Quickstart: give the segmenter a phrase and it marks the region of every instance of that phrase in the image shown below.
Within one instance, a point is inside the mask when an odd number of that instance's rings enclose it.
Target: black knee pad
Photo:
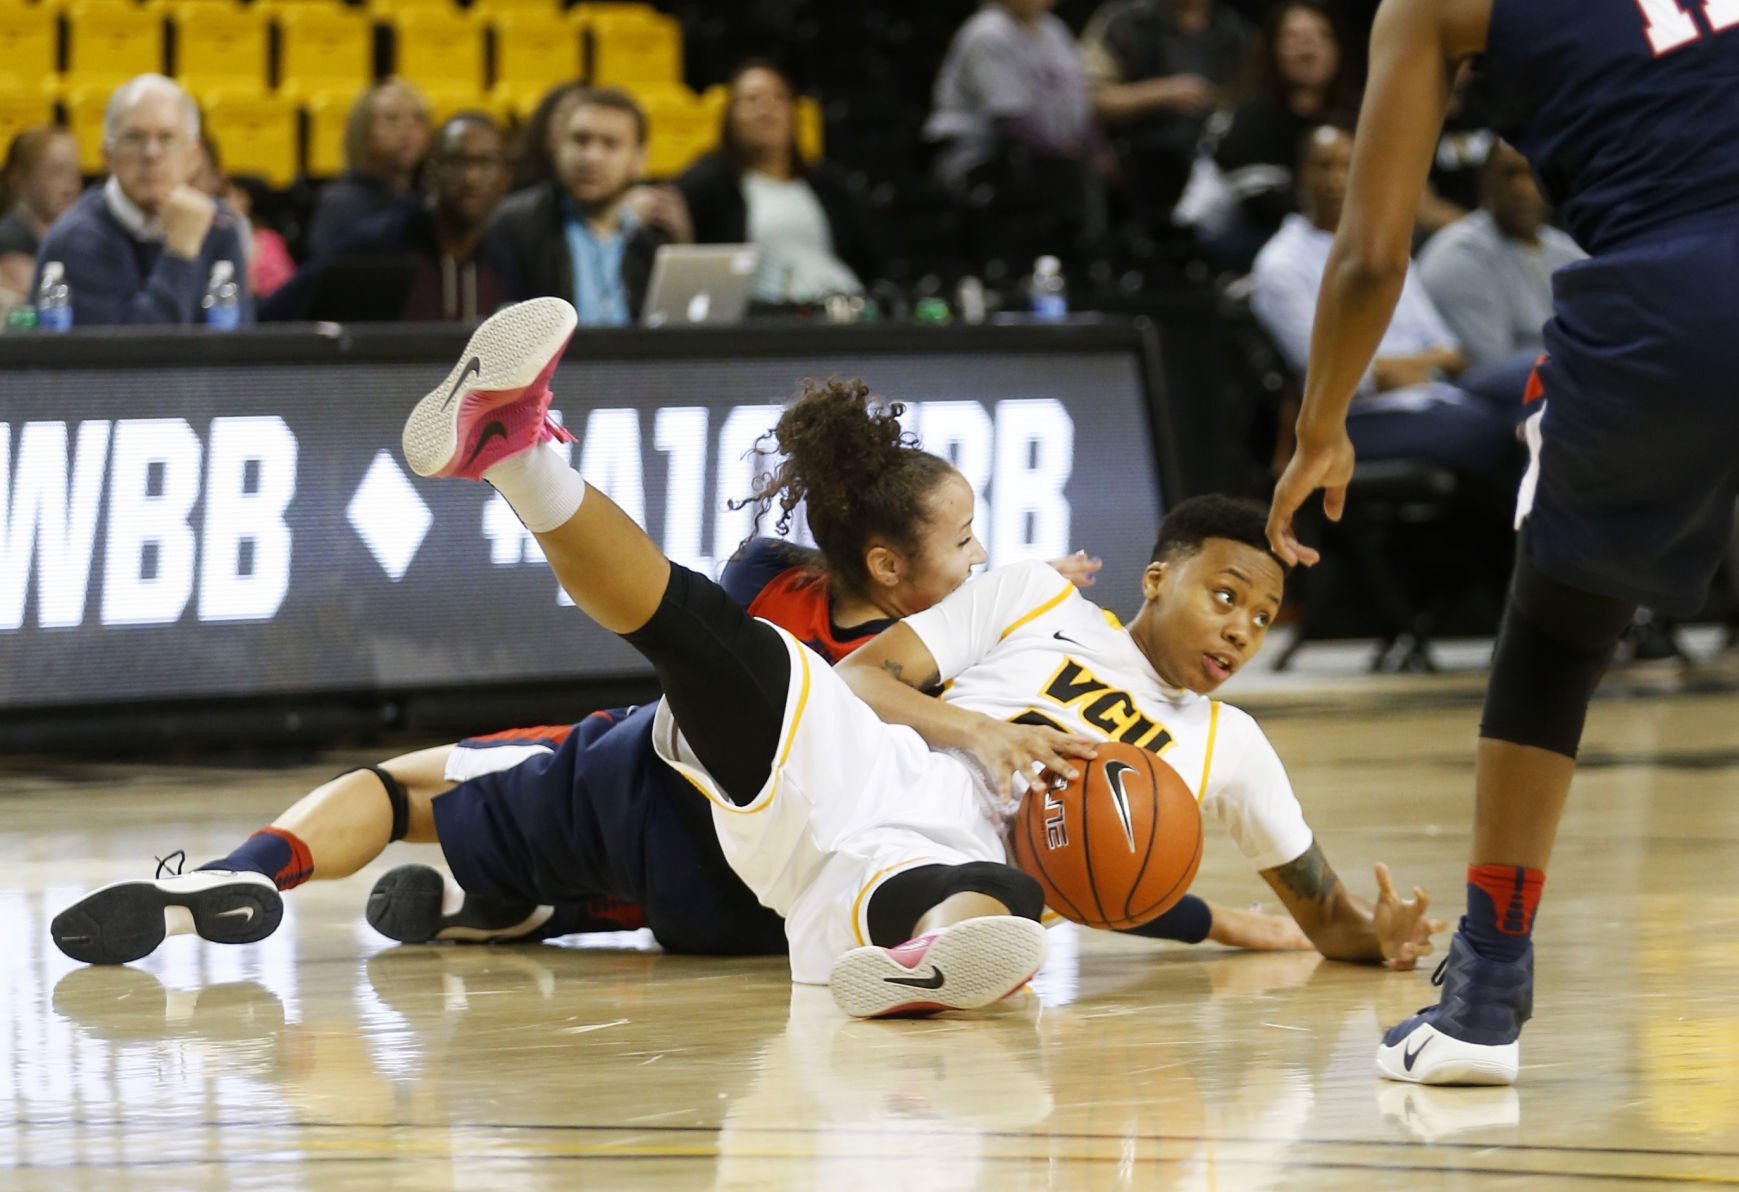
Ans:
[[[349,773],[369,772],[375,775],[383,785],[391,808],[392,820],[390,841],[402,840],[408,828],[408,798],[401,784],[384,768],[374,765],[364,765],[341,773],[335,777],[343,777]]]
[[[866,916],[872,944],[889,948],[910,939],[917,921],[939,903],[956,894],[967,892],[978,893],[1001,901],[1014,915],[1040,921],[1044,907],[1044,895],[1036,880],[1013,866],[991,862],[972,862],[955,865],[924,865],[899,873],[882,883],[871,897]]]
[[[1539,572],[1522,551],[1519,556],[1498,641],[1481,723],[1481,737],[1545,749],[1572,758],[1576,757],[1589,701],[1620,639],[1634,617],[1635,604],[1614,598],[1595,595],[1557,582]]]

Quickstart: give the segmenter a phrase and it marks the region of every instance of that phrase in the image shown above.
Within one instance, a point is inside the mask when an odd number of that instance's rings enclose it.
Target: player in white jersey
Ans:
[[[1043,901],[1036,881],[1005,863],[1000,800],[966,759],[928,749],[916,732],[883,722],[790,634],[748,616],[711,581],[671,563],[622,511],[583,481],[548,444],[548,383],[575,323],[574,310],[561,300],[541,299],[501,311],[479,328],[448,381],[418,403],[403,432],[406,459],[420,475],[487,479],[535,534],[555,574],[582,611],[632,644],[653,664],[665,693],[654,735],[655,748],[707,797],[726,860],[763,903],[786,919],[794,979],[830,983],[841,1007],[859,1016],[981,1006],[1017,990],[1044,960]],[[1375,924],[1367,912],[1361,921],[1373,957],[1407,963],[1430,947],[1423,903],[1390,898]],[[1088,755],[1092,744],[1043,727],[1014,726],[1015,740],[1043,744],[1041,758],[1068,772],[1057,748]],[[1004,736],[988,754],[993,774]]]
[[[886,720],[913,726],[936,748],[973,748],[999,778],[1018,786],[1034,764],[1053,772],[1064,770],[1083,739],[1115,739],[1149,749],[1173,767],[1196,796],[1204,813],[1219,821],[1318,948],[1328,958],[1410,967],[1431,950],[1427,936],[1443,924],[1422,918],[1425,898],[1405,905],[1395,898],[1385,866],[1378,866],[1379,903],[1369,907],[1341,884],[1308,826],[1279,758],[1254,720],[1242,710],[1207,697],[1256,653],[1279,608],[1285,572],[1266,544],[1264,512],[1254,505],[1220,499],[1188,502],[1166,518],[1142,581],[1144,604],[1127,629],[1041,564],[1021,564],[986,573],[878,636],[842,663],[838,674]],[[923,694],[945,684],[942,701]],[[1411,938],[1399,926],[1419,928]]]

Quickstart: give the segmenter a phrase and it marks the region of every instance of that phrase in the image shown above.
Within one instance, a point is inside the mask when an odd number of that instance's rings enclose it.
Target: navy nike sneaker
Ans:
[[[1432,1085],[1512,1085],[1519,1069],[1519,1033],[1532,1012],[1533,956],[1531,942],[1520,960],[1509,962],[1484,959],[1458,931],[1452,938],[1448,954],[1433,975],[1433,983],[1443,987],[1440,1004],[1425,1009],[1387,1031],[1377,1053],[1377,1074],[1392,1080]]]
[[[281,896],[272,878],[256,872],[204,869],[182,874],[179,866],[186,855],[179,850],[159,862],[155,879],[117,882],[97,889],[56,915],[51,924],[51,936],[61,951],[73,959],[90,964],[124,964],[148,956],[168,935],[195,933],[208,941],[220,943],[253,943],[270,935],[280,925],[283,909]],[[171,859],[176,861],[174,870],[166,874]]]

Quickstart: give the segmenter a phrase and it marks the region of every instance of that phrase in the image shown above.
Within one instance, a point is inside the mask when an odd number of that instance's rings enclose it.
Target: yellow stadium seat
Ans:
[[[232,92],[216,91],[203,97],[205,125],[217,143],[225,172],[230,175],[256,175],[275,187],[289,186],[298,175],[298,111],[293,101],[244,89]]]
[[[509,16],[568,20],[568,16],[559,0],[474,0],[471,11],[476,14],[492,21]]]
[[[681,25],[674,19],[655,12],[644,12],[634,9],[605,9],[601,11],[587,8],[579,18],[588,32],[591,50],[589,79],[593,84],[632,88],[649,84],[680,82],[684,76]]]
[[[496,82],[491,94],[497,103],[515,112],[529,111],[551,86],[581,77],[582,61],[579,32],[573,24],[553,15],[532,15],[520,9],[494,17]]]
[[[432,97],[438,94],[446,100],[478,102],[484,87],[484,43],[482,26],[471,16],[451,8],[402,7],[392,20],[396,43],[395,73]]]
[[[268,88],[268,25],[260,10],[201,0],[178,4],[174,10],[176,37],[176,77],[187,90],[196,95],[211,91],[264,93]]]
[[[162,11],[106,0],[86,0],[68,11],[68,68],[65,86],[68,90],[89,86],[114,86],[141,73],[164,70],[164,35]]]
[[[31,128],[52,123],[54,119],[52,99],[39,84],[18,89],[0,89],[0,146],[9,146],[17,134]]]
[[[78,140],[81,169],[87,174],[105,173],[106,165],[103,150],[103,125],[106,106],[114,88],[107,86],[86,86],[72,89],[65,94],[64,104],[68,124]]]
[[[800,154],[807,160],[813,162],[821,160],[824,148],[824,122],[822,110],[818,101],[810,96],[799,96],[796,101],[794,116],[794,132]]]
[[[701,154],[711,149],[717,141],[718,125],[715,116],[699,97],[681,87],[642,88],[636,95],[647,114],[648,130],[646,173],[653,178],[670,178],[682,172]]]
[[[345,168],[343,143],[348,113],[362,92],[360,88],[350,92],[334,91],[315,94],[305,104],[308,132],[305,170],[309,176],[319,178],[337,177]]]
[[[336,94],[352,97],[373,82],[372,32],[367,18],[351,9],[299,1],[275,9],[280,33],[280,91],[290,97],[305,100]]]
[[[17,4],[0,4],[0,84],[13,91],[44,89],[45,94],[51,91],[57,68],[57,27],[55,13],[46,7]]]

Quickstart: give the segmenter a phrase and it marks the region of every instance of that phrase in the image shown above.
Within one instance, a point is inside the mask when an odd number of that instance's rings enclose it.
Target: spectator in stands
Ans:
[[[768,61],[752,60],[737,68],[730,79],[718,146],[695,162],[675,182],[691,216],[697,243],[755,243],[761,251],[752,297],[764,303],[805,303],[834,294],[857,294],[880,276],[886,258],[866,209],[839,178],[823,166],[805,161],[796,144],[796,92],[788,76]]]
[[[427,192],[402,198],[386,210],[362,221],[337,243],[330,254],[307,265],[288,286],[262,308],[262,319],[331,318],[320,306],[323,279],[333,262],[390,257],[403,269],[404,296],[401,308],[381,312],[381,317],[411,321],[478,321],[510,299],[501,275],[480,253],[485,226],[505,193],[507,178],[505,137],[489,114],[468,110],[451,116],[437,131],[429,158]]]
[[[644,112],[629,94],[614,88],[588,89],[571,111],[556,153],[556,178],[507,197],[498,207],[485,232],[483,256],[501,274],[510,302],[541,296],[560,296],[575,304],[581,325],[623,325],[639,318],[657,246],[673,239],[670,229],[643,218],[626,199],[644,172],[647,125]]]
[[[1080,48],[1064,23],[1051,12],[1056,0],[993,0],[966,21],[950,45],[934,86],[933,111],[924,128],[925,138],[940,145],[935,165],[939,180],[967,203],[975,186],[985,182],[997,191],[999,210],[1044,213],[1056,222],[1056,237],[1073,237],[1081,247],[1094,247],[1104,234],[1105,194],[1096,159],[1099,142]]]
[[[261,200],[269,196],[271,189],[261,178],[254,176],[234,176],[226,179],[225,200],[238,214],[248,221],[252,236],[248,257],[248,274],[251,289],[257,301],[267,298],[283,287],[296,273],[296,265],[283,234],[254,213],[262,209]]]
[[[519,191],[555,178],[555,159],[560,140],[565,134],[567,119],[586,88],[578,82],[564,82],[551,87],[544,95],[519,132],[515,154],[511,190]]]
[[[1493,508],[1511,502],[1520,473],[1520,453],[1514,430],[1522,409],[1519,389],[1506,400],[1474,394],[1448,382],[1462,372],[1466,362],[1454,337],[1431,302],[1415,272],[1409,273],[1393,318],[1352,407],[1347,430],[1362,461],[1402,459],[1430,461],[1459,473]],[[1324,125],[1307,135],[1299,166],[1301,214],[1291,214],[1255,260],[1251,308],[1300,377],[1307,363],[1318,293],[1345,200],[1353,139],[1344,129]]]
[[[1552,273],[1586,255],[1568,235],[1546,223],[1548,210],[1525,158],[1506,142],[1496,141],[1481,171],[1480,208],[1434,235],[1420,255],[1418,269],[1423,285],[1459,341],[1470,364],[1493,364],[1519,356],[1525,366],[1542,350],[1542,329],[1552,313]]]
[[[8,148],[0,179],[0,275],[0,307],[32,301],[30,291],[38,246],[49,227],[78,199],[82,182],[76,141],[67,129],[57,126],[46,126],[18,132]]]
[[[48,262],[61,262],[71,292],[74,325],[86,326],[123,323],[204,323],[201,302],[220,263],[227,264],[238,286],[241,322],[253,321],[252,301],[246,278],[246,256],[234,215],[227,206],[190,185],[199,172],[199,113],[191,98],[170,78],[147,73],[125,83],[111,96],[104,118],[104,155],[110,171],[105,184],[87,190],[46,234],[39,249],[34,291]]]
[[[1234,10],[1213,0],[1108,0],[1096,10],[1083,33],[1082,48],[1096,115],[1112,132],[1121,162],[1124,184],[1142,211],[1165,215],[1181,195],[1206,118],[1242,72],[1252,29]]]
[[[1270,11],[1252,51],[1243,100],[1231,111],[1217,114],[1204,133],[1205,160],[1199,163],[1184,203],[1194,209],[1178,218],[1199,227],[1208,255],[1225,268],[1241,273],[1296,206],[1297,185],[1293,172],[1300,142],[1316,124],[1344,119],[1353,107],[1342,81],[1341,47],[1336,29],[1326,10],[1314,0],[1285,0]]]
[[[412,191],[418,167],[429,145],[431,116],[428,105],[420,93],[402,80],[390,79],[374,85],[359,98],[349,114],[344,136],[345,174],[324,187],[315,208],[308,237],[308,252],[314,256],[325,256],[362,220],[383,210]]]

